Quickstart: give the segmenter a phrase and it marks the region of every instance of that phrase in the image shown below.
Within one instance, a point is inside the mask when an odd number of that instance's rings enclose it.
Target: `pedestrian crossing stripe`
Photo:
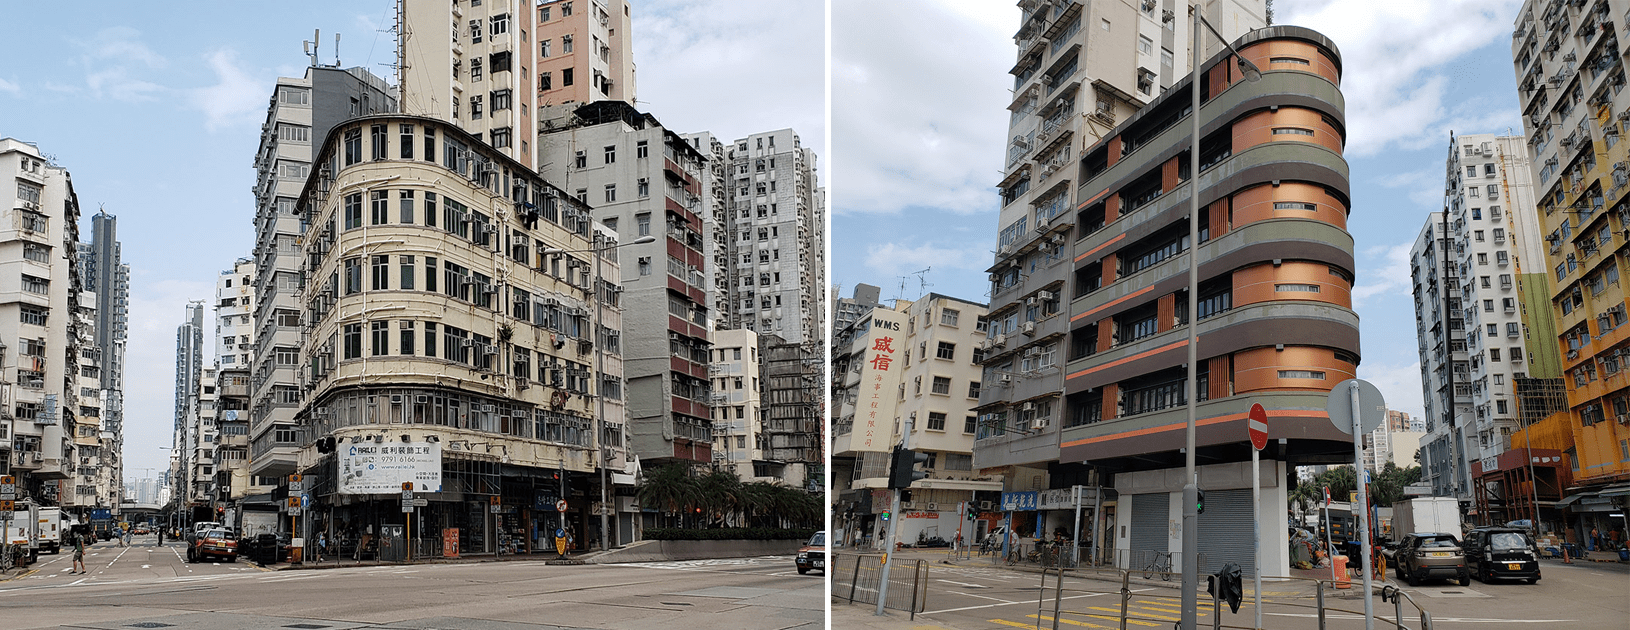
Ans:
[[[1108,626],[1073,620],[1060,618],[1058,623],[1074,626],[1104,629],[1111,630],[1117,630],[1118,626]],[[1042,615],[1028,615],[1029,618],[1036,618],[1044,622],[1052,622],[1054,617]],[[1034,624],[1014,624],[1024,627],[1033,628]]]
[[[1178,620],[1178,618],[1149,612],[1137,611],[1129,611],[1128,615],[1144,616],[1172,621]],[[1119,614],[1121,609],[1113,608],[1092,606],[1094,607],[1086,607],[1090,610],[1096,610],[1109,612]],[[1141,622],[1130,618],[1127,621],[1134,624],[1154,626],[1159,624]],[[1088,616],[1098,616],[1092,614]]]

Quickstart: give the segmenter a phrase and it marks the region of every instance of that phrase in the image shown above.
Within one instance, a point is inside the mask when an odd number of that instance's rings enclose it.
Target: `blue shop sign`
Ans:
[[[1001,497],[1001,511],[1037,511],[1039,493],[1034,491],[1025,491],[1023,492],[1004,492]]]

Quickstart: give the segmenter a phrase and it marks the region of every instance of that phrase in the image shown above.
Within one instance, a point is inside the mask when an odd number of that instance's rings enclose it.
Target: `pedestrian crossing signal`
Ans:
[[[1205,510],[1205,494],[1203,490],[1197,490],[1197,514],[1203,514]]]
[[[890,511],[885,511],[881,513],[881,520],[885,522],[891,520],[892,515]]]

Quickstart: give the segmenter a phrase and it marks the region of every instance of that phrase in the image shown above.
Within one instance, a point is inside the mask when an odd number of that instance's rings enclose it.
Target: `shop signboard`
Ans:
[[[1004,492],[1001,496],[1001,511],[1035,511],[1038,507],[1039,493],[1035,491],[1025,491],[1021,492]]]
[[[888,452],[895,446],[894,426],[897,403],[896,392],[900,385],[904,356],[910,350],[906,347],[905,314],[878,307],[868,315],[866,332],[862,339],[864,346],[857,355],[861,365],[850,446],[853,451]]]
[[[442,454],[439,442],[361,442],[344,444],[337,448],[339,472],[338,493],[353,495],[390,494],[399,492],[404,483],[412,483],[416,492],[440,492]]]

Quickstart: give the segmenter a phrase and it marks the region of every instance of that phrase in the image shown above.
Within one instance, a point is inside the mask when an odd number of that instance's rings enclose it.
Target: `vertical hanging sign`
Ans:
[[[878,307],[872,310],[868,316],[869,322],[857,360],[862,361],[851,440],[852,449],[858,451],[888,452],[894,444],[894,424],[904,353],[910,351],[906,346],[904,330],[905,314]]]

